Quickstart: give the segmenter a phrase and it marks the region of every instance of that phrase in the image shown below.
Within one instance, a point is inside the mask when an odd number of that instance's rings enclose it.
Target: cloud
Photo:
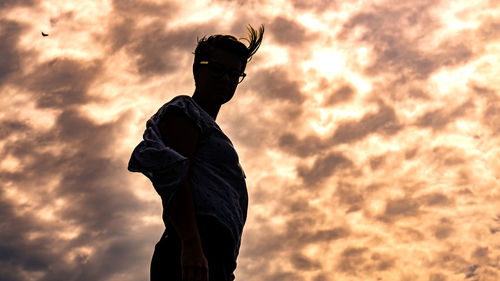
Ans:
[[[73,11],[67,11],[69,12],[65,12],[57,16],[51,17],[49,21],[50,21],[51,28],[52,27],[54,27],[58,25],[59,21],[68,22],[73,21],[75,17],[75,12]]]
[[[9,137],[9,135],[16,134],[26,131],[29,129],[29,125],[25,122],[19,120],[11,119],[2,119],[4,120],[0,120],[0,140],[4,139]]]
[[[278,142],[279,147],[284,151],[288,152],[301,157],[306,157],[310,156],[315,155],[327,147],[326,146],[323,140],[319,137],[315,135],[310,135],[300,139],[292,133],[284,133],[279,137]]]
[[[455,229],[452,222],[448,219],[444,218],[442,218],[437,225],[433,226],[433,234],[436,239],[443,240],[447,239],[449,237],[454,234],[455,230]]]
[[[10,122],[11,130],[2,151],[2,158],[8,155],[20,160],[22,168],[15,171],[0,171],[0,177],[3,183],[15,186],[30,199],[23,205],[19,205],[4,192],[0,193],[0,212],[3,217],[0,248],[4,261],[8,261],[12,280],[25,280],[26,275],[35,274],[41,280],[95,280],[109,277],[130,267],[137,268],[138,272],[145,269],[146,263],[139,267],[138,261],[147,259],[148,254],[132,251],[131,245],[144,245],[146,239],[135,229],[138,225],[137,218],[154,210],[147,203],[140,200],[131,192],[130,183],[123,175],[127,173],[124,161],[110,157],[114,142],[121,134],[124,125],[129,119],[125,113],[118,121],[105,123],[99,125],[74,109],[63,110],[50,130],[43,131],[20,122],[16,123]],[[47,211],[53,219],[46,220],[43,216]],[[61,238],[60,235],[70,235],[71,238]],[[55,185],[50,187],[49,183],[55,180]],[[19,136],[31,136],[28,138],[19,138]],[[126,238],[120,237],[127,234]]]
[[[290,217],[283,232],[273,227],[266,219],[257,224],[253,224],[254,226],[258,225],[259,229],[253,230],[251,235],[248,234],[248,229],[244,237],[244,251],[239,259],[239,266],[243,268],[251,267],[260,269],[252,277],[266,279],[277,276],[288,276],[287,271],[280,267],[276,268],[269,263],[269,259],[274,260],[274,265],[283,264],[291,264],[296,271],[293,277],[293,281],[303,277],[301,272],[308,271],[316,271],[324,268],[324,261],[318,260],[313,256],[304,254],[303,251],[309,245],[328,245],[337,241],[341,241],[350,235],[350,230],[344,226],[333,227],[330,229],[318,229],[312,230],[311,226],[302,222],[296,217]],[[309,213],[308,216],[315,217],[315,213]],[[300,214],[307,214],[303,212]]]
[[[389,199],[386,203],[384,212],[380,219],[387,222],[391,222],[395,219],[398,219],[406,217],[417,217],[420,213],[420,207],[419,203],[415,200],[411,198],[399,198],[395,199]]]
[[[468,261],[463,257],[457,254],[452,250],[450,251],[446,251],[438,253],[437,253],[434,258],[436,259],[432,262],[434,263],[439,267],[443,269],[446,269],[451,270],[457,272],[466,272],[467,269],[469,265]]]
[[[317,158],[311,167],[308,167],[303,165],[299,165],[297,169],[297,173],[299,177],[303,179],[305,184],[309,188],[315,188],[321,181],[330,177],[334,174],[340,170],[353,167],[353,162],[341,153],[335,152],[331,152],[324,156]]]
[[[438,20],[433,15],[432,8],[438,2],[432,1],[423,1],[416,5],[412,3],[400,4],[393,7],[381,6],[374,7],[369,11],[364,11],[356,14],[349,19],[339,34],[338,39],[343,40],[350,38],[356,41],[369,44],[373,49],[375,56],[372,63],[366,68],[366,75],[376,75],[392,73],[418,79],[424,79],[443,66],[453,66],[467,62],[473,55],[472,50],[462,38],[457,37],[452,40],[443,40],[438,47],[429,51],[424,51],[419,48],[421,41],[440,27]],[[363,35],[357,36],[356,30],[360,26]]]
[[[94,80],[102,72],[102,62],[97,60],[89,62],[66,58],[56,58],[38,65],[33,71],[29,73],[18,82],[20,87],[24,87],[28,90],[34,92],[33,97],[37,102],[38,107],[43,108],[62,108],[72,105],[84,104],[89,102],[93,99],[88,95],[88,91]]]
[[[316,262],[306,256],[299,254],[294,254],[290,259],[291,263],[294,267],[296,269],[302,271],[308,271],[321,269],[321,264],[318,262]]]
[[[368,113],[359,120],[353,121],[340,121],[330,138],[322,138],[313,134],[300,138],[294,133],[288,132],[284,133],[279,137],[278,142],[279,147],[284,151],[302,157],[306,157],[316,155],[324,150],[326,150],[335,145],[359,141],[371,134],[393,135],[403,129],[403,125],[401,125],[397,117],[394,109],[387,105],[380,103],[378,112],[372,113]]]
[[[385,163],[386,157],[385,155],[379,155],[381,156],[372,157],[369,162],[370,168],[373,170],[379,169],[379,168],[383,167]]]
[[[446,206],[452,203],[453,203],[453,199],[451,199],[447,196],[442,193],[438,192],[431,192],[431,193],[423,195],[417,199],[419,200],[421,205],[430,206],[441,207]]]
[[[18,46],[22,33],[27,30],[27,26],[19,22],[1,19],[0,24],[2,27],[0,30],[0,37],[4,39],[0,41],[0,52],[2,55],[2,59],[0,65],[0,87],[10,82],[9,79],[15,73],[20,71],[22,67],[23,57],[28,55],[26,51],[20,50]],[[8,1],[4,3],[8,3]]]
[[[262,100],[275,100],[281,102],[288,102],[296,104],[300,104],[304,101],[305,97],[301,90],[301,80],[296,77],[289,77],[292,75],[282,67],[275,67],[259,70],[252,78],[250,87],[254,93],[256,93]]]
[[[497,21],[499,20],[492,18],[490,18],[482,22],[481,26],[476,30],[476,36],[483,40],[488,42],[490,41],[497,40],[500,36],[500,21]]]
[[[347,84],[340,86],[338,89],[334,90],[331,94],[327,99],[325,103],[325,105],[329,106],[344,102],[351,100],[355,93],[355,91],[351,85]]]
[[[385,104],[381,104],[378,112],[365,114],[359,121],[345,121],[339,124],[332,137],[333,143],[337,144],[354,142],[362,139],[370,134],[377,133],[385,135],[393,135],[402,129],[402,126],[398,120],[395,112],[393,108]]]
[[[429,281],[446,281],[447,279],[445,275],[438,273],[431,273],[429,276]]]
[[[461,117],[466,116],[468,112],[474,108],[474,103],[470,100],[463,103],[457,107],[450,110],[449,106],[445,108],[433,110],[417,118],[416,125],[420,127],[428,127],[434,130],[442,130],[450,123]]]
[[[130,16],[134,17],[138,15],[145,17],[150,17],[167,18],[174,15],[179,9],[179,6],[175,3],[171,1],[159,3],[155,3],[150,1],[130,0],[113,0],[112,3],[114,12],[123,15]]]
[[[182,66],[183,59],[184,54],[190,54],[185,52],[178,52],[179,42],[179,37],[172,36],[166,31],[164,21],[158,21],[148,25],[144,28],[139,29],[136,33],[137,37],[133,40],[129,46],[129,51],[136,56],[136,63],[137,69],[141,75],[162,75],[173,72]],[[194,38],[190,38],[192,42],[194,42]],[[188,35],[192,37],[192,33]]]
[[[341,205],[346,205],[350,207],[347,212],[357,211],[362,208],[364,204],[365,198],[364,192],[352,184],[345,182],[340,182],[336,183],[335,187],[335,195],[338,199]]]
[[[15,7],[24,6],[34,6],[36,2],[37,1],[31,0],[21,0],[17,1],[4,1],[0,2],[0,10],[5,10],[10,9]]]
[[[340,2],[336,1],[322,0],[306,1],[296,0],[292,0],[291,2],[295,9],[297,9],[301,11],[311,11],[319,14],[326,11],[338,8],[338,6]]]
[[[390,256],[370,251],[368,247],[346,247],[342,252],[337,265],[337,269],[349,275],[361,276],[367,273],[371,275],[375,272],[380,271],[384,271],[390,269],[394,266],[394,260]],[[368,253],[372,252],[371,255]]]
[[[460,149],[455,148],[447,146],[439,146],[432,149],[429,153],[429,163],[431,163],[437,167],[445,167],[448,169],[454,166],[459,167],[467,162],[466,158],[461,155],[466,155],[466,152],[460,151]]]
[[[200,39],[204,36],[213,34],[217,26],[215,22],[170,28],[168,22],[168,15],[164,15],[166,16],[153,20],[149,24],[145,24],[131,16],[119,16],[111,23],[108,35],[101,38],[101,41],[107,43],[109,51],[112,54],[123,49],[128,53],[135,63],[136,68],[140,75],[147,77],[171,74],[180,69],[191,69],[192,61],[192,53],[196,46],[198,36]]]
[[[299,47],[308,42],[315,39],[316,35],[311,34],[305,27],[295,21],[286,18],[282,16],[277,16],[268,26],[268,31],[274,40],[278,43],[282,45],[293,47]]]

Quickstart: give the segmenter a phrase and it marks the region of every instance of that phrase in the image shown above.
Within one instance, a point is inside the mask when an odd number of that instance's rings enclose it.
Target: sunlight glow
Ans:
[[[76,230],[60,232],[58,234],[61,239],[66,240],[71,240],[77,237],[81,234],[82,231],[80,229],[76,229]]]
[[[75,263],[82,264],[86,264],[94,253],[95,252],[95,248],[90,246],[83,246],[81,247],[75,248],[71,250],[68,254],[67,253],[65,259],[66,257],[67,262],[72,263],[77,262]]]
[[[451,69],[444,69],[432,75],[432,76],[429,80],[431,81],[432,85],[436,87],[438,91],[433,93],[434,96],[439,95],[447,95],[459,92],[466,88],[469,81],[469,77],[475,72],[475,68],[471,65],[467,65],[462,67]]]
[[[305,72],[311,68],[318,69],[322,76],[329,78],[332,78],[338,75],[344,71],[345,65],[344,54],[340,52],[333,50],[323,49],[325,50],[316,51],[313,53],[313,57],[311,61],[306,61],[303,65]]]
[[[8,172],[14,172],[22,167],[21,162],[16,158],[9,154],[8,154],[1,160],[0,161],[0,170],[4,170]]]

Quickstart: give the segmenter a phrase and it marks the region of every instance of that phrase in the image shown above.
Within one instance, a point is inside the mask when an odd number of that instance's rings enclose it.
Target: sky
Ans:
[[[262,45],[246,68],[247,77],[239,86],[233,100],[223,106],[216,120],[236,147],[248,181],[249,207],[236,273],[237,281],[327,281],[390,280],[403,281],[500,280],[500,67],[500,2],[494,0],[460,1],[413,0],[339,1],[310,0],[188,1],[118,0],[98,1],[0,1],[0,263],[0,281],[56,281],[60,280],[149,281],[149,266],[154,246],[162,234],[161,201],[146,177],[126,170],[131,151],[141,140],[147,119],[174,96],[193,94],[192,61],[197,39],[210,34],[229,34],[245,38],[247,24],[266,28]]]

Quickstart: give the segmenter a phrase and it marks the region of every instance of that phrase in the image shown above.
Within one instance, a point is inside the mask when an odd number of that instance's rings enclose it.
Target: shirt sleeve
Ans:
[[[189,168],[189,163],[188,159],[173,149],[165,145],[161,137],[159,126],[159,122],[166,112],[173,109],[180,110],[189,118],[194,120],[201,132],[202,127],[199,121],[199,112],[183,100],[178,98],[166,104],[154,115],[146,122],[146,129],[143,135],[143,139],[134,149],[128,164],[128,170],[132,172],[140,172],[150,179],[157,193],[167,202],[169,202],[186,176]]]

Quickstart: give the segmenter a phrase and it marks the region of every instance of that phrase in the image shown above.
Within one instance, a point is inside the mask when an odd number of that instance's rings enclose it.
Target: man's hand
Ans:
[[[208,262],[201,248],[201,247],[194,246],[185,244],[182,248],[181,260],[182,272],[182,281],[209,281],[209,273]]]

